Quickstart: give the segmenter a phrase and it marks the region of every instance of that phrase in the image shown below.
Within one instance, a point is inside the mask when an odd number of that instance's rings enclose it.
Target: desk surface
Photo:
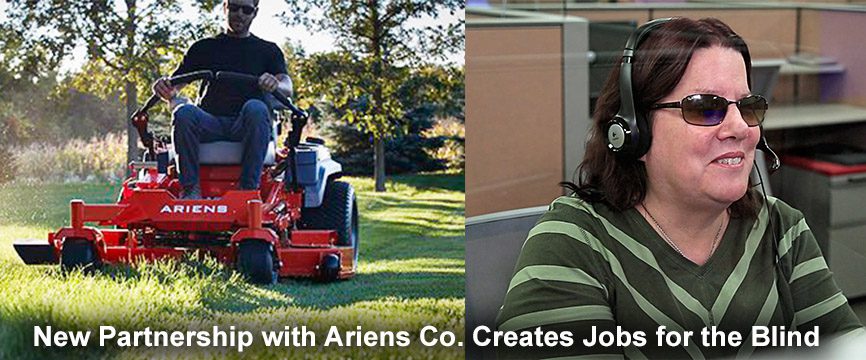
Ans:
[[[764,123],[764,129],[770,130],[829,125],[862,122],[866,122],[866,108],[842,104],[806,104],[802,105],[794,105],[771,107],[766,116]]]

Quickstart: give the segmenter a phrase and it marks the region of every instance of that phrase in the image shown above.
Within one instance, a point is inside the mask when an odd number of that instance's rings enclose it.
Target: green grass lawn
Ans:
[[[348,178],[358,193],[361,233],[359,274],[354,279],[328,284],[288,279],[273,286],[255,286],[245,283],[236,273],[212,261],[185,261],[110,267],[95,275],[61,274],[55,266],[24,266],[11,246],[15,238],[41,238],[68,222],[68,201],[78,197],[89,203],[114,202],[118,186],[85,184],[9,185],[0,187],[0,284],[0,358],[39,358],[58,356],[125,358],[179,357],[212,358],[268,357],[283,358],[328,357],[377,358],[463,358],[463,348],[423,347],[416,337],[425,324],[456,332],[462,341],[464,306],[464,183],[462,174],[391,177],[387,193],[373,193],[371,178]],[[253,347],[239,354],[232,348],[199,349],[94,347],[59,350],[33,347],[33,325],[52,325],[55,330],[97,330],[101,324],[128,330],[159,329],[166,330],[211,329],[215,324],[226,330],[230,325],[256,333],[261,330],[281,330],[286,326],[304,326],[316,332],[319,347],[305,348],[281,347],[265,348],[258,337]],[[412,335],[411,347],[320,347],[331,325],[338,325],[342,330],[409,331]]]

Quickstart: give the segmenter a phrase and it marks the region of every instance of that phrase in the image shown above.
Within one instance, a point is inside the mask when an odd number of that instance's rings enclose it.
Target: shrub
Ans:
[[[453,118],[441,119],[437,120],[434,126],[426,131],[424,135],[429,138],[440,137],[444,139],[443,145],[435,149],[429,153],[433,158],[438,159],[444,162],[448,170],[459,172],[465,170],[465,128],[464,124]]]
[[[15,161],[15,157],[10,149],[0,144],[0,159],[6,159],[3,166],[0,166],[0,184],[8,182],[14,179],[17,172],[17,165]]]
[[[412,173],[441,170],[445,168],[445,161],[430,156],[445,143],[445,136],[427,136],[425,132],[433,126],[433,109],[429,107],[421,107],[407,113],[404,117],[404,131],[389,138],[385,141],[386,173],[391,174]],[[325,120],[318,125],[322,135],[330,141],[327,145],[331,148],[333,158],[342,164],[344,172],[354,175],[372,175],[374,167],[374,161],[373,136],[362,132],[356,127],[339,120],[334,120],[332,116],[325,114]]]
[[[126,170],[126,136],[111,133],[101,137],[95,137],[88,140],[74,139],[62,144],[35,143],[25,146],[14,148],[14,165],[17,169],[16,177],[24,181],[59,182],[104,181],[113,182],[118,181],[124,177]]]

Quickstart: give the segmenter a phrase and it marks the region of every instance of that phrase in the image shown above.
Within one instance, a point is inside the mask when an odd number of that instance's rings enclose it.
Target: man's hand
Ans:
[[[260,88],[266,92],[270,93],[277,89],[279,85],[279,80],[274,76],[268,73],[263,73],[259,78],[258,84]]]
[[[166,77],[162,77],[153,84],[152,89],[161,99],[168,102],[176,96],[177,90],[174,88]]]

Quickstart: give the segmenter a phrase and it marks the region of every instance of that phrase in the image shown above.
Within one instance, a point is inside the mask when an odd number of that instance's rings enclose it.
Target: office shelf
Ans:
[[[785,129],[805,127],[830,125],[851,123],[866,122],[866,108],[849,105],[828,103],[826,104],[812,104],[777,106],[771,106],[767,113],[764,123],[764,130],[770,130]]]
[[[784,63],[779,70],[780,74],[787,75],[799,75],[822,74],[840,74],[845,72],[845,67],[837,63],[832,64],[812,65],[804,65],[800,64]]]

